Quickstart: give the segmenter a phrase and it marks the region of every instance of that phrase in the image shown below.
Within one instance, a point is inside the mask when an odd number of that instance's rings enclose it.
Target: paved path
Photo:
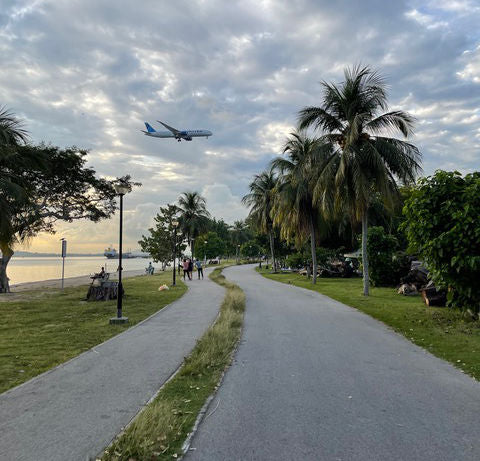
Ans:
[[[302,460],[403,461],[480,460],[480,384],[448,364],[409,342],[368,316],[314,292],[268,280],[255,273],[251,266],[239,266],[225,270],[226,277],[238,283],[246,292],[247,302],[244,334],[234,362],[207,413],[215,411],[204,420],[192,442],[194,450],[187,455],[186,460]]]
[[[98,454],[156,392],[170,375],[174,372],[199,338],[215,318],[224,295],[224,290],[206,278],[202,281],[195,280],[188,282],[189,290],[184,296],[151,318],[55,369],[0,395],[0,461],[83,461]]]

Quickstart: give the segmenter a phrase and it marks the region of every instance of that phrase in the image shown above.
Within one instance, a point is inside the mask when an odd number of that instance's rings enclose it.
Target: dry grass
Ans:
[[[217,268],[209,277],[227,289],[217,320],[207,331],[199,341],[189,357],[185,361],[179,372],[162,388],[157,396],[136,418],[123,434],[121,434],[105,452],[102,459],[106,461],[161,460],[174,459],[182,454],[181,449],[183,443],[192,429],[199,413],[208,397],[215,391],[224,370],[230,364],[233,351],[240,337],[245,306],[245,296],[241,289],[225,279],[221,272],[222,268]]]

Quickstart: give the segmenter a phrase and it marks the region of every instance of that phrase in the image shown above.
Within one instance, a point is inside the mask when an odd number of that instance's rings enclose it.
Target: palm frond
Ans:
[[[414,131],[414,125],[416,118],[403,111],[393,111],[381,115],[371,120],[365,125],[365,129],[373,134],[377,134],[386,131],[394,134],[401,132],[405,138],[413,135]]]

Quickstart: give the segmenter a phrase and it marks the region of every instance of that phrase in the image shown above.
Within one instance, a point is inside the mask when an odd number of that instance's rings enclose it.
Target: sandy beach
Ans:
[[[7,294],[5,300],[12,299],[16,293],[20,293],[33,290],[57,289],[61,288],[61,279],[51,279],[49,280],[23,283],[11,285],[11,293]],[[84,275],[86,276],[81,276],[66,278],[64,280],[64,287],[73,287],[91,284],[91,275]],[[126,278],[145,274],[145,270],[132,270],[123,272],[121,277]],[[116,280],[116,274],[112,274],[112,280]],[[0,301],[2,300],[0,296]]]

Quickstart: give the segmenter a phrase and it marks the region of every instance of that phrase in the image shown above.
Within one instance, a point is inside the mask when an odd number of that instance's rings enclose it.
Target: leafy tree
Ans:
[[[414,119],[409,114],[399,110],[383,113],[387,108],[387,97],[385,80],[378,74],[367,67],[357,67],[345,70],[345,80],[339,84],[322,83],[323,89],[323,101],[320,107],[306,107],[299,112],[299,125],[301,129],[312,127],[322,132],[321,140],[329,152],[329,157],[319,174],[314,198],[327,210],[330,199],[325,204],[324,199],[333,191],[336,207],[345,209],[353,221],[362,221],[362,251],[364,279],[364,296],[369,294],[369,280],[367,246],[368,211],[372,195],[378,193],[386,204],[391,206],[398,196],[397,179],[405,183],[414,181],[416,174],[420,169],[421,154],[415,146],[405,140],[384,136],[390,133],[398,133],[407,139],[413,132]]]
[[[16,145],[14,154],[0,156],[0,171],[12,178],[22,178],[21,187],[25,190],[24,199],[20,199],[14,194],[3,194],[11,213],[1,216],[0,250],[3,252],[0,261],[0,292],[9,292],[7,266],[14,252],[13,248],[16,243],[35,236],[40,232],[55,232],[54,226],[57,221],[71,222],[80,219],[88,219],[94,222],[111,217],[115,210],[115,192],[111,181],[96,177],[95,169],[86,167],[87,151],[76,147],[64,148],[42,144],[37,146],[33,145]],[[2,222],[9,218],[8,225]],[[39,161],[33,162],[34,157]],[[9,228],[9,232],[4,231]]]
[[[261,253],[261,247],[254,241],[256,240],[249,240],[241,245],[240,250],[240,254],[245,257],[250,258],[258,258]]]
[[[311,253],[313,265],[313,283],[316,284],[317,274],[316,245],[322,234],[326,235],[327,229],[325,221],[322,216],[320,208],[313,198],[317,170],[325,161],[324,151],[319,148],[318,140],[309,138],[303,133],[292,133],[285,145],[283,151],[287,158],[278,157],[272,161],[272,167],[279,172],[279,177],[273,209],[274,222],[281,230],[281,237],[291,241],[293,235],[299,247],[306,238],[310,237]]]
[[[205,259],[203,258],[211,259],[216,257],[220,257],[224,255],[226,250],[226,242],[218,236],[218,234],[214,232],[210,232],[201,235],[196,239],[195,250],[195,256],[199,259]]]
[[[421,179],[403,208],[406,220],[403,226],[406,231],[410,250],[415,253],[425,262],[436,285],[451,289],[449,295],[451,305],[471,310],[478,315],[480,307],[480,172],[475,172],[462,177],[459,172],[449,172],[438,170],[433,176]]]
[[[370,273],[372,285],[377,286],[393,286],[398,284],[401,277],[407,274],[410,266],[410,260],[404,252],[398,251],[400,247],[398,240],[394,235],[387,233],[383,227],[377,226],[369,227],[369,232],[367,242],[367,248],[369,260],[371,263],[371,273]]]
[[[230,226],[222,219],[218,220],[214,218],[209,221],[208,231],[211,231],[216,233],[220,239],[227,243],[230,239]]]
[[[194,254],[194,242],[197,237],[208,229],[210,215],[206,208],[206,200],[197,192],[184,192],[178,199],[180,214],[179,220],[182,231],[191,249],[193,256]]]
[[[230,238],[234,249],[239,243],[240,245],[252,238],[252,233],[246,221],[238,220],[233,222],[235,223],[230,227]]]
[[[277,268],[275,257],[275,236],[271,214],[274,201],[274,192],[278,178],[272,168],[259,174],[254,176],[254,180],[249,184],[250,193],[245,195],[242,199],[243,203],[250,207],[249,217],[255,224],[260,232],[268,234],[273,267],[275,272]]]
[[[140,244],[142,251],[149,253],[155,262],[161,262],[163,271],[169,262],[173,260],[174,252],[178,258],[187,245],[180,243],[181,236],[176,233],[173,223],[178,218],[177,216],[179,209],[174,205],[169,204],[165,207],[160,207],[160,212],[154,218],[155,223],[154,227],[148,229],[149,235],[147,236],[142,235],[142,239],[138,243]],[[178,245],[175,252],[175,243]],[[176,234],[176,242],[175,241]]]
[[[287,266],[293,269],[301,269],[307,266],[309,262],[308,257],[308,255],[304,252],[296,252],[287,256],[286,261]]]

